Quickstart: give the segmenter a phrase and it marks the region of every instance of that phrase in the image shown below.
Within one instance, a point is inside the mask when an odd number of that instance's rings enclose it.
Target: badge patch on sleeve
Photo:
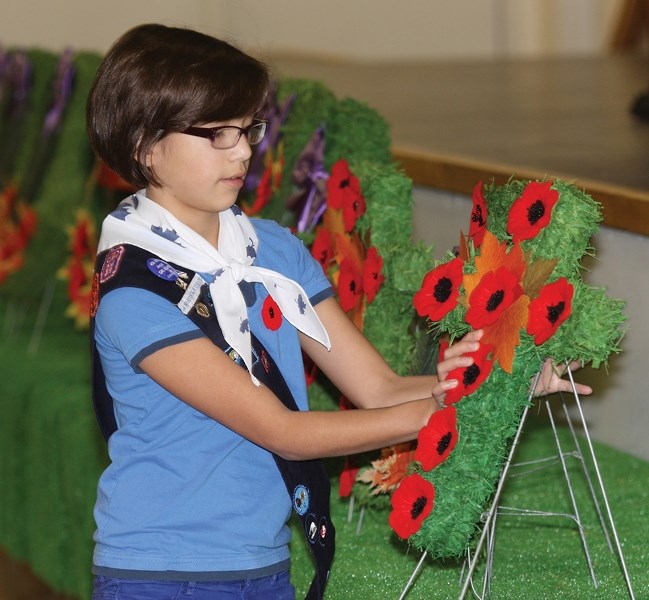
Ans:
[[[125,247],[120,245],[114,247],[109,250],[101,270],[100,277],[100,283],[102,284],[114,277],[118,272],[125,253]]]

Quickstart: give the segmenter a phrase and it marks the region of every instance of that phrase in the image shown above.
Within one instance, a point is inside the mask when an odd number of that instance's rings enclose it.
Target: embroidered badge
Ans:
[[[325,545],[327,541],[327,537],[328,529],[327,520],[324,516],[320,518],[319,531],[319,538],[318,540],[321,546]]]
[[[270,370],[270,363],[269,358],[265,350],[262,350],[260,358],[260,361],[265,372],[268,373]]]
[[[308,540],[311,544],[315,544],[319,536],[318,531],[318,527],[315,518],[313,514],[309,514],[305,519],[304,524],[306,535]]]
[[[90,313],[91,319],[95,317],[97,312],[99,301],[99,274],[94,272],[93,277],[91,290],[90,301]]]
[[[293,494],[293,505],[294,509],[300,516],[304,515],[307,511],[309,507],[310,501],[310,494],[308,488],[301,484],[295,487]]]
[[[233,362],[245,369],[246,367],[245,363],[239,353],[231,347],[224,351]],[[252,360],[252,368],[254,368],[260,359],[259,355],[254,347],[251,348]]]
[[[117,274],[125,253],[125,249],[122,245],[113,247],[109,250],[101,270],[100,277],[100,283],[102,284],[109,280]]]

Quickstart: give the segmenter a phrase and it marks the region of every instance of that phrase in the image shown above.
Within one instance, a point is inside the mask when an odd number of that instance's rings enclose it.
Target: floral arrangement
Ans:
[[[425,275],[412,303],[420,316],[429,319],[431,339],[441,340],[439,353],[443,353],[448,343],[475,328],[485,330],[472,365],[452,372],[448,377],[457,378],[461,385],[447,393],[445,407],[433,414],[428,424],[420,431],[412,460],[396,486],[394,476],[382,474],[381,481],[392,481],[391,511],[387,520],[396,534],[437,559],[462,555],[467,548],[496,485],[509,444],[528,400],[531,380],[547,357],[560,361],[580,359],[598,367],[620,348],[623,302],[606,297],[604,290],[591,287],[581,279],[581,257],[595,253],[588,243],[601,217],[598,203],[573,185],[558,181],[511,181],[503,186],[477,184],[474,190],[468,236],[461,235],[459,249]],[[376,493],[383,490],[372,476],[378,466],[374,464],[360,472],[357,479]]]
[[[19,191],[15,185],[9,183],[0,193],[0,285],[12,274],[17,271],[23,266],[25,249],[34,233],[37,225],[37,218],[35,210],[19,196]]]
[[[387,124],[375,111],[349,98],[339,100],[320,82],[296,79],[278,81],[264,110],[269,132],[253,157],[247,178],[251,186],[240,196],[240,205],[248,215],[274,219],[292,229],[300,236],[324,269],[337,292],[343,308],[397,372],[405,373],[411,371],[415,340],[407,333],[413,319],[411,300],[431,260],[430,249],[412,243],[412,205],[411,182],[394,164],[390,154]],[[324,410],[346,405],[345,400],[336,398],[327,382],[309,367],[309,396],[311,405]]]
[[[96,254],[97,240],[94,218],[86,211],[80,208],[75,215],[75,223],[68,228],[68,238],[69,255],[65,265],[57,273],[58,277],[67,282],[67,294],[70,302],[66,311],[66,316],[74,320],[77,329],[86,329],[89,325],[89,320],[93,273]]]

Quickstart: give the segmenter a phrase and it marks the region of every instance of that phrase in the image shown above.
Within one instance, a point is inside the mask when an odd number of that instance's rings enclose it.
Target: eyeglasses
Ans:
[[[254,121],[251,125],[245,128],[230,125],[207,128],[208,127],[189,127],[181,132],[182,133],[194,136],[202,137],[210,140],[213,148],[218,149],[229,149],[235,147],[238,143],[242,135],[245,135],[250,145],[254,145],[258,144],[263,140],[267,125],[266,121]]]

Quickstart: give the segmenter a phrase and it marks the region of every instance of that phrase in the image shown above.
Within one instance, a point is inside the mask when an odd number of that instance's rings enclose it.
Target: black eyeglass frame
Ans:
[[[244,128],[232,125],[228,125],[213,127],[201,127],[195,126],[189,127],[179,133],[205,138],[210,140],[213,148],[218,149],[229,149],[235,147],[239,142],[242,135],[246,136],[248,143],[252,146],[259,144],[264,138],[267,126],[267,121],[259,120],[254,120],[249,126]],[[238,130],[238,136],[236,140],[232,145],[224,146],[216,146],[216,135],[218,132],[227,129],[234,129]],[[260,129],[259,139],[255,141],[250,140],[249,132],[254,129]]]

